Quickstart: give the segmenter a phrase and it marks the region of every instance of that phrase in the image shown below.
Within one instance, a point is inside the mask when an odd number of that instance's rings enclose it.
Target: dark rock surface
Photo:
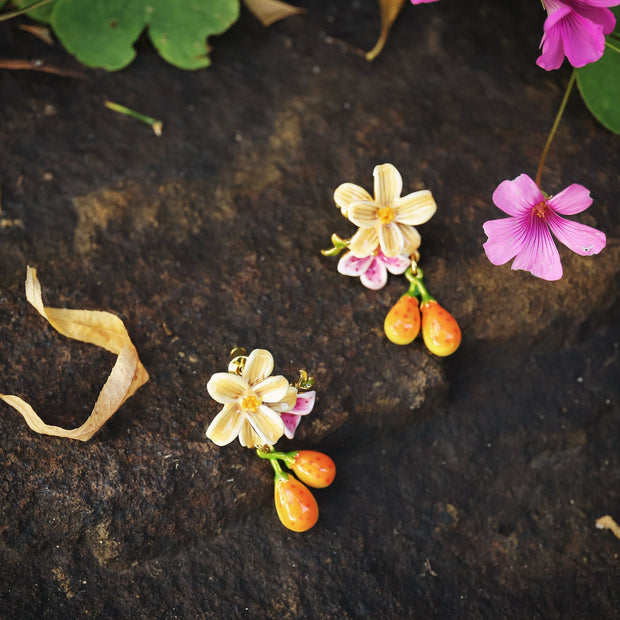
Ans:
[[[214,40],[213,67],[189,74],[169,66],[144,42],[133,65],[115,74],[84,70],[86,81],[26,71],[0,71],[0,187],[0,391],[21,395],[47,422],[73,428],[87,418],[114,356],[57,335],[26,302],[23,287],[27,263],[38,268],[46,305],[110,310],[123,318],[151,378],[87,444],[35,435],[17,413],[2,403],[0,423],[0,616],[10,618],[47,617],[515,618],[612,617],[617,614],[620,541],[593,525],[604,513],[620,518],[619,298],[618,139],[597,124],[576,94],[571,99],[542,179],[551,194],[576,181],[589,186],[596,201],[579,219],[608,233],[608,248],[588,260],[561,250],[566,277],[554,284],[489,264],[483,253],[482,221],[501,216],[489,199],[498,182],[525,172],[533,175],[569,71],[546,73],[534,65],[544,16],[537,2],[522,6],[493,2],[406,7],[382,55],[370,65],[354,49],[373,46],[379,22],[375,3],[304,3],[310,11],[265,30],[246,13],[230,32]],[[336,273],[336,260],[320,256],[333,231],[348,236],[354,230],[333,205],[332,192],[344,180],[371,188],[373,166],[390,160],[402,172],[405,189],[431,188],[440,210],[422,227],[422,262],[431,292],[461,321],[463,346],[451,359],[433,358],[419,341],[401,349],[382,338],[382,320],[405,286],[396,276],[378,293]],[[316,493],[322,513],[318,525],[307,534],[290,534],[276,520],[269,467],[236,443],[218,449],[203,434],[218,409],[204,387],[211,373],[223,370],[234,345],[272,350],[278,372],[293,378],[300,367],[317,377],[318,405],[289,446],[322,449],[336,460],[339,474],[332,487]],[[77,68],[61,49],[47,47],[7,22],[0,25],[0,58],[41,57],[58,66]],[[163,136],[157,139],[147,126],[103,108],[107,98],[163,120]]]

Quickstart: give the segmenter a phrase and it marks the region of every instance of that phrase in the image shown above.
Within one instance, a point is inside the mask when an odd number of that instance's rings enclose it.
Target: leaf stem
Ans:
[[[619,53],[620,53],[620,48],[612,44],[607,40],[606,39],[605,44],[606,46],[615,51]]]
[[[105,101],[104,104],[107,108],[119,113],[126,115],[151,126],[152,129],[156,136],[161,136],[162,132],[162,122],[156,119],[147,116],[137,112],[119,104],[109,101]]]
[[[576,69],[574,69],[567,85],[566,90],[552,127],[547,139],[546,143],[540,158],[535,181],[536,185],[540,188],[540,184],[543,167],[550,147],[555,135],[566,106],[570,94],[576,79],[577,74]]]
[[[29,11],[40,7],[53,1],[54,0],[41,0],[26,7],[7,13],[0,15],[0,21],[4,21],[16,17]]]

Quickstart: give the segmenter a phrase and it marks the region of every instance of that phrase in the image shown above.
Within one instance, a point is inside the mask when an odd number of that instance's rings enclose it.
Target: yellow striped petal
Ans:
[[[287,394],[289,386],[288,380],[283,376],[279,375],[269,377],[258,384],[254,386],[254,393],[263,401],[269,403],[276,403],[284,399]]]
[[[359,258],[364,258],[371,255],[376,250],[379,245],[379,240],[375,228],[360,228],[350,240],[349,245],[349,249],[353,255]]]
[[[420,247],[421,241],[421,237],[418,231],[412,226],[398,224],[399,229],[404,238],[404,246],[403,253],[409,255],[416,251]]]
[[[274,411],[265,405],[261,405],[256,413],[247,417],[248,421],[256,433],[261,439],[263,444],[274,445],[281,437],[284,433],[284,424],[279,414]]]
[[[351,204],[349,208],[347,217],[354,224],[361,228],[368,228],[373,227],[378,224],[378,219],[377,215],[378,205],[372,201],[359,201]]]
[[[437,207],[430,190],[421,190],[399,198],[395,201],[393,206],[395,215],[395,220],[399,223],[409,225],[418,225],[426,222],[435,214]]]
[[[248,384],[246,380],[236,374],[225,372],[216,373],[212,376],[207,384],[207,390],[212,398],[221,404],[228,404],[233,402],[238,398],[242,396],[248,388]]]
[[[256,349],[251,352],[246,361],[242,375],[243,378],[252,386],[262,381],[271,375],[274,365],[273,357],[269,351],[262,349]]]
[[[233,403],[225,406],[212,421],[206,432],[206,436],[218,446],[222,446],[226,445],[235,439],[239,433],[245,417],[237,404]]]
[[[379,235],[380,245],[383,252],[387,257],[392,257],[401,254],[404,247],[404,238],[398,224],[392,222],[391,224],[385,225],[379,227]]]
[[[402,191],[402,177],[396,168],[391,164],[383,164],[375,167],[373,172],[374,180],[375,201],[383,206],[391,206],[394,201],[399,197]]]
[[[344,215],[346,216],[351,203],[361,201],[372,201],[372,198],[368,192],[363,188],[352,183],[343,183],[334,191],[334,199],[338,207],[342,210]]]

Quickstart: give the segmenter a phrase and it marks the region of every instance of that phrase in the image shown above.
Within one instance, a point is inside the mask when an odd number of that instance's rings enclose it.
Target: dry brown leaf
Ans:
[[[27,267],[26,296],[30,304],[60,333],[70,338],[102,347],[119,356],[103,388],[89,417],[82,426],[71,430],[46,424],[34,411],[30,405],[17,396],[0,394],[0,398],[17,410],[24,418],[31,429],[38,433],[87,441],[97,432],[128,398],[132,396],[138,388],[148,381],[148,374],[140,361],[136,350],[121,319],[109,312],[52,308],[42,306],[41,287],[34,268]]]
[[[607,529],[611,530],[616,537],[620,539],[620,527],[611,516],[607,515],[600,518],[596,520],[596,527],[600,529]]]
[[[381,27],[380,34],[376,44],[373,49],[366,53],[366,59],[369,61],[373,60],[381,51],[384,46],[391,28],[394,22],[400,13],[404,5],[405,0],[379,0]]]
[[[306,13],[305,9],[293,6],[285,2],[278,0],[243,0],[246,6],[262,24],[266,27],[284,18],[297,14]]]
[[[19,24],[17,27],[31,34],[44,42],[49,45],[53,45],[54,41],[51,35],[49,28],[45,27],[28,24]]]

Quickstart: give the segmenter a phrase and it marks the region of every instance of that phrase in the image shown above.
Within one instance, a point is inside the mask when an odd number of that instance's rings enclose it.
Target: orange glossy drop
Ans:
[[[395,344],[404,345],[411,343],[417,336],[420,330],[420,313],[417,298],[404,294],[391,309],[387,315],[384,322],[384,331],[389,340]]]
[[[323,488],[329,486],[334,480],[336,473],[336,467],[334,461],[327,455],[318,451],[306,450],[301,450],[295,454],[294,460],[289,466],[290,468],[303,483],[315,488]]]
[[[275,479],[274,498],[278,516],[283,525],[292,531],[299,532],[307,531],[315,525],[318,519],[318,505],[314,497],[307,487],[297,480],[293,475],[282,474]]]
[[[461,331],[459,326],[453,316],[434,300],[422,304],[420,309],[422,313],[422,333],[425,344],[430,351],[438,356],[448,356],[455,352],[461,343]]]

